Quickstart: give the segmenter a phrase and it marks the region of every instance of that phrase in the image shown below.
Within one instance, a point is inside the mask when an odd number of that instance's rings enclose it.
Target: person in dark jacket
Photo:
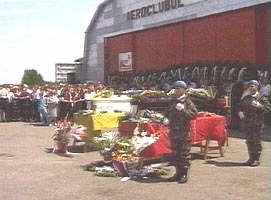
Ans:
[[[190,165],[190,148],[191,150],[190,142],[189,127],[190,129],[189,122],[190,120],[195,118],[197,114],[197,110],[195,106],[188,96],[185,93],[187,86],[185,82],[181,81],[177,81],[172,84],[173,89],[168,93],[177,97],[173,99],[175,99],[165,114],[164,124],[168,125],[170,130],[169,133],[171,148],[174,153],[173,160],[173,164],[176,170],[176,172],[174,176],[168,179],[168,181],[173,182],[177,181],[179,183],[185,183],[189,180],[187,176]]]
[[[243,130],[246,135],[246,142],[248,150],[249,158],[245,165],[253,167],[260,165],[260,157],[262,149],[261,140],[261,135],[263,130],[264,122],[264,113],[271,110],[271,106],[266,96],[259,94],[259,84],[257,80],[252,80],[247,83],[247,87],[243,93],[240,103],[240,111],[238,114],[243,123]]]

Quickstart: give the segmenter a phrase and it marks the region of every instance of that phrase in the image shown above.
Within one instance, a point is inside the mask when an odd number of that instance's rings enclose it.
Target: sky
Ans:
[[[98,6],[104,0],[0,0],[0,84],[20,84],[25,69],[34,69],[41,74],[44,80],[49,81],[55,81],[55,63],[73,63],[75,59],[83,57],[84,43],[85,32]]]

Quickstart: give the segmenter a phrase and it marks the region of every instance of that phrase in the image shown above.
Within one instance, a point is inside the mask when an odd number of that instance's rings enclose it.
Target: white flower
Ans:
[[[138,126],[134,129],[133,135],[136,135],[134,136],[140,135],[139,129]]]
[[[134,153],[137,154],[139,153],[147,147],[152,144],[158,139],[156,138],[151,136],[149,137],[150,136],[146,137],[148,136],[143,137],[139,136],[135,136],[132,138],[132,142],[131,142],[134,149]]]

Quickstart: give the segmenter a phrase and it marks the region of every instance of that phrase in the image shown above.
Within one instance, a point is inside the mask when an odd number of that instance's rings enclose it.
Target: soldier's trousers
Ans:
[[[180,171],[180,173],[186,173],[190,166],[190,161],[191,157],[190,153],[191,147],[190,142],[190,138],[188,133],[182,133],[175,131],[170,131],[170,137],[171,149],[172,149],[174,153],[173,158],[173,164],[176,168],[176,169]]]
[[[248,150],[249,158],[252,160],[259,160],[261,154],[262,148],[261,139],[261,135],[263,127],[262,125],[257,125],[253,126],[248,126],[244,127],[244,130],[246,134],[247,138],[246,137],[246,142]]]

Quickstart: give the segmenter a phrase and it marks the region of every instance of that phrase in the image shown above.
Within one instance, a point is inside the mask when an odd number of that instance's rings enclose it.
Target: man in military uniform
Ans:
[[[240,109],[239,116],[243,123],[243,130],[247,136],[246,141],[249,157],[248,161],[244,164],[253,167],[260,165],[260,157],[262,149],[261,140],[261,134],[263,129],[264,123],[264,113],[271,110],[271,106],[266,96],[261,96],[258,91],[259,89],[259,84],[256,80],[252,80],[247,83],[247,87],[243,93],[240,103]]]
[[[164,123],[169,126],[170,131],[169,135],[171,146],[171,148],[174,153],[173,164],[176,168],[176,172],[174,176],[167,180],[172,182],[176,181],[179,183],[185,183],[188,179],[187,175],[190,165],[190,153],[191,145],[190,147],[189,122],[190,120],[196,117],[197,113],[197,109],[193,103],[185,93],[187,86],[185,82],[181,81],[177,81],[173,83],[173,88],[170,92],[170,94],[173,94],[176,98],[169,108],[165,114],[165,118]]]

